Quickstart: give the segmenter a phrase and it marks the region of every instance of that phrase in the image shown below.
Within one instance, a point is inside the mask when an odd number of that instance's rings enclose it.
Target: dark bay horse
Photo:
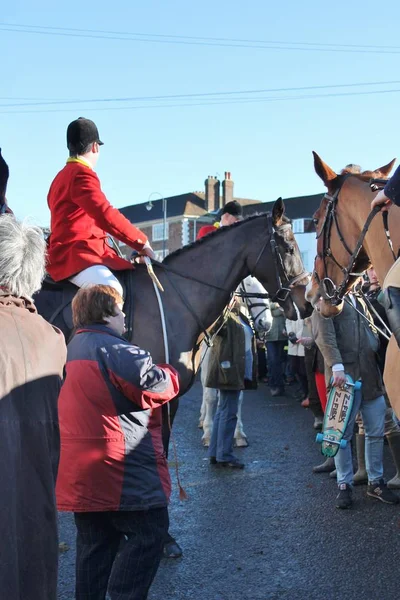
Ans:
[[[289,319],[297,319],[292,294],[301,314],[306,310],[306,301],[293,284],[301,283],[306,275],[299,250],[290,225],[284,215],[283,201],[277,200],[272,215],[256,215],[228,227],[224,227],[209,235],[167,256],[163,263],[154,263],[154,269],[165,291],[162,295],[166,319],[170,362],[180,373],[180,393],[184,394],[192,384],[199,364],[199,345],[209,327],[216,321],[239,284],[247,275],[252,274],[265,286],[271,298],[276,297]],[[165,362],[165,356],[159,308],[152,283],[143,264],[138,266],[131,274],[134,310],[132,341],[150,352],[155,362],[160,363]],[[34,299],[39,311],[48,320],[60,302],[60,298],[48,291],[41,290]],[[55,318],[54,325],[61,324]]]
[[[395,161],[373,171],[353,172],[351,168],[346,168],[338,175],[314,152],[314,161],[315,169],[327,188],[327,192],[314,216],[317,234],[317,251],[311,287],[307,294],[308,301],[315,303],[321,297],[320,311],[326,317],[335,316],[341,311],[345,294],[349,292],[360,274],[372,265],[377,273],[378,280],[382,284],[400,249],[400,207],[392,206],[389,211],[388,224],[393,245],[393,253],[389,245],[381,215],[378,211],[371,213],[371,202],[376,192],[371,189],[370,179],[387,179]],[[400,396],[398,392],[398,384],[400,380],[400,352],[393,335],[387,350],[384,377],[386,388],[392,405],[398,415],[400,414]]]

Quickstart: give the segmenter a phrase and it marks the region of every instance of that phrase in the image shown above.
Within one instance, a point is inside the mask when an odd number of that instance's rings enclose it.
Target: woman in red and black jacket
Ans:
[[[74,511],[77,530],[76,598],[104,597],[108,586],[111,597],[141,600],[146,597],[158,567],[168,530],[168,504],[170,493],[170,478],[162,441],[162,425],[161,406],[179,393],[178,373],[170,365],[155,365],[149,353],[123,339],[124,319],[121,296],[110,286],[98,285],[80,290],[73,301],[73,319],[77,332],[68,346],[66,377],[59,399],[59,415],[61,439],[61,453],[56,492],[59,511]],[[119,550],[118,562],[113,563]]]

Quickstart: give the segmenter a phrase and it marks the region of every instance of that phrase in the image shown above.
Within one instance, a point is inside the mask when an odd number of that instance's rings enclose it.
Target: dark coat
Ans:
[[[59,436],[57,402],[66,355],[66,349],[63,334],[38,315],[31,301],[12,297],[0,291],[0,475],[1,479],[0,498],[0,566],[1,598],[12,600],[56,600],[57,592],[58,547],[57,516],[54,491],[59,455]]]
[[[392,177],[390,178],[385,187],[384,190],[385,195],[391,200],[392,200],[395,205],[400,206],[400,165],[396,170]]]
[[[169,365],[154,365],[149,353],[133,345],[105,325],[92,325],[78,331],[68,346],[68,356],[65,381],[59,398],[59,414],[61,437],[61,457],[56,491],[59,510],[77,512],[145,510],[167,506],[170,494],[170,478],[162,440],[162,422],[161,405],[175,397],[179,391],[179,380],[177,371]]]
[[[273,320],[271,328],[265,336],[265,342],[280,341],[288,341],[283,332],[286,327],[286,321],[284,313],[278,303],[270,302],[270,307]]]
[[[252,345],[252,354],[253,358],[252,377],[251,381],[245,379],[245,334],[239,317],[233,313],[229,313],[227,320],[216,336],[212,347],[207,350],[210,354],[206,363],[207,367],[207,372],[204,379],[205,386],[216,389],[230,390],[257,389],[257,354],[255,337],[253,334]],[[245,320],[245,316],[241,314],[241,318]]]
[[[384,306],[380,303],[381,292],[382,294],[381,288],[371,291],[367,291],[366,296],[373,308],[387,325],[389,325],[386,313]],[[379,338],[378,363],[382,374],[383,375],[386,356],[387,347],[389,342],[385,337],[379,334]],[[382,323],[379,319],[374,312],[371,311],[371,315],[376,326],[381,330],[386,331]]]
[[[378,364],[377,355],[379,344],[378,337],[375,330],[373,331],[365,320],[350,306],[345,302],[341,313],[336,317],[329,319],[323,317],[315,310],[311,316],[313,337],[324,358],[325,364],[325,378],[328,386],[332,373],[332,366],[336,364],[343,364],[345,370],[355,381],[361,378],[363,396],[365,400],[373,400],[384,393],[384,388]],[[358,308],[370,316],[364,303],[359,302]]]

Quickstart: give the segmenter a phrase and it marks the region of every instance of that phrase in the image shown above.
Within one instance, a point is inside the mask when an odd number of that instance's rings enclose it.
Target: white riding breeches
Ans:
[[[107,285],[112,287],[117,290],[123,298],[123,288],[119,281],[111,271],[109,268],[103,265],[94,265],[87,268],[69,279],[72,283],[81,288],[86,288],[95,285]]]

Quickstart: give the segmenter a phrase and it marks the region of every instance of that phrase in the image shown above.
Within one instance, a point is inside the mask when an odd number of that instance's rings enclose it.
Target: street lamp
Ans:
[[[162,251],[163,255],[163,259],[165,258],[166,254],[167,220],[167,200],[160,192],[154,192],[149,195],[148,200],[146,204],[146,208],[149,212],[154,206],[151,199],[154,195],[159,195],[162,200],[163,222],[163,246]]]

